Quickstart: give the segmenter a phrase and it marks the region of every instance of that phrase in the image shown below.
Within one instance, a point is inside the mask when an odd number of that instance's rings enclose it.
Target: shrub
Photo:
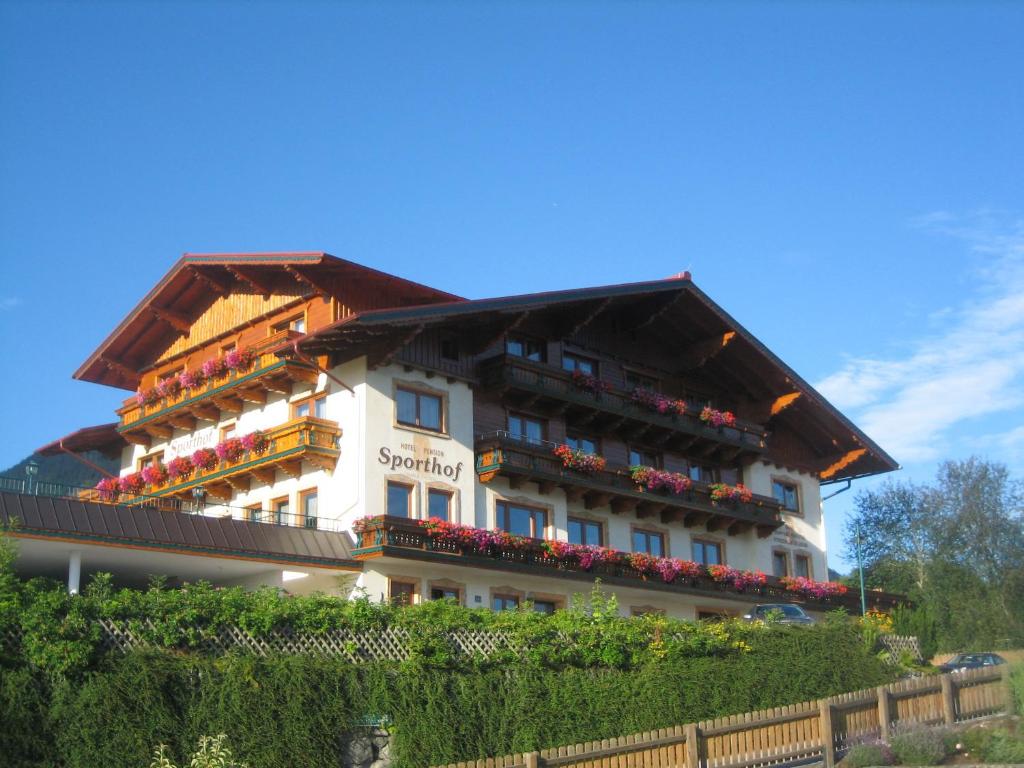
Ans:
[[[992,731],[990,736],[981,754],[986,763],[1008,764],[1024,764],[1024,737],[1018,734],[1014,734],[1004,729],[997,729]]]
[[[893,766],[894,758],[891,748],[882,742],[853,745],[839,764],[839,768],[866,768],[870,766]]]
[[[227,737],[224,733],[214,737],[206,736],[200,737],[198,750],[193,754],[189,764],[190,768],[249,768],[246,764],[235,761],[231,751],[225,744]],[[149,768],[177,768],[167,755],[167,745],[160,744],[155,751]]]
[[[894,757],[899,764],[917,766],[935,765],[942,761],[946,754],[945,733],[939,729],[922,729],[907,730],[893,737],[890,743]]]
[[[1012,705],[1016,714],[1024,716],[1024,663],[1014,665],[1011,669],[1010,678],[1011,695]]]

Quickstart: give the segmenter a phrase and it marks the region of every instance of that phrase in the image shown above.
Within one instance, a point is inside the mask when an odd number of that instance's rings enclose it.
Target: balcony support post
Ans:
[[[69,595],[78,595],[80,590],[82,553],[80,550],[74,550],[69,554],[68,576],[67,587]]]

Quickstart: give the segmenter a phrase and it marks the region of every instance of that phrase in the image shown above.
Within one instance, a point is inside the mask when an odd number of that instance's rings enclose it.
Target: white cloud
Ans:
[[[860,425],[901,463],[925,462],[948,455],[954,427],[968,420],[992,414],[1009,412],[1024,405],[1024,220],[1000,224],[998,214],[985,210],[965,218],[939,211],[917,219],[915,224],[928,230],[965,241],[981,265],[975,269],[974,294],[957,307],[944,307],[930,318],[937,329],[908,346],[905,353],[890,358],[859,358],[847,360],[843,367],[820,382],[817,387],[840,408],[848,409]],[[1024,436],[1012,437],[1023,429],[988,437],[990,459],[1008,460]]]
[[[13,309],[19,306],[23,303],[21,297],[4,297],[0,299],[0,309],[5,311]]]

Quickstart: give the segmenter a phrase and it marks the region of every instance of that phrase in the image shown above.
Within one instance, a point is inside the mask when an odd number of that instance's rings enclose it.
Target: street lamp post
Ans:
[[[859,580],[860,597],[862,616],[866,615],[866,602],[862,555],[861,552],[861,539],[860,522],[855,523],[855,532],[856,550]]]

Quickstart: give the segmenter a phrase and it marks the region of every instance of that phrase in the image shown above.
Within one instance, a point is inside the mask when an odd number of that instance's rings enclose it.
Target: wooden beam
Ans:
[[[547,480],[538,482],[538,490],[540,494],[545,495],[549,495],[557,486],[556,482]]]
[[[122,433],[123,438],[128,442],[133,444],[143,446],[147,451],[151,444],[151,441],[149,435],[141,432],[134,431]]]
[[[839,459],[820,472],[820,479],[828,479],[860,458],[867,453],[867,448],[859,448],[847,452]]]
[[[742,534],[748,531],[753,527],[753,523],[748,521],[742,521],[738,520],[732,522],[727,528],[727,534],[733,536]]]
[[[600,315],[608,309],[613,302],[614,297],[606,297],[598,302],[596,306],[584,313],[576,320],[562,327],[553,329],[556,331],[555,336],[561,338],[568,338],[573,336],[588,325]]]
[[[677,522],[682,522],[686,516],[686,511],[676,508],[669,508],[661,511],[661,521],[665,524],[669,524]]]
[[[508,475],[508,484],[510,489],[516,490],[520,489],[523,485],[524,481],[523,477],[519,475]]]
[[[706,528],[710,533],[725,528],[729,523],[729,519],[719,515],[715,515],[705,522]]]
[[[567,483],[565,484],[560,484],[560,486],[565,493],[567,501],[571,503],[579,501],[584,495],[587,489],[582,487],[573,485]]]
[[[392,344],[383,354],[379,353],[368,357],[368,368],[376,368],[385,366],[389,364],[397,353],[405,346],[413,341],[424,329],[424,324],[418,324],[409,332],[400,338],[397,342]]]
[[[242,400],[237,397],[226,395],[211,398],[213,403],[222,411],[237,414],[241,414],[243,410],[243,405]]]
[[[769,537],[774,532],[775,528],[774,526],[766,525],[757,525],[757,537],[763,539]]]
[[[239,474],[225,478],[228,484],[237,492],[248,492],[251,488],[251,480],[247,475]]]
[[[642,519],[658,516],[662,511],[666,509],[668,505],[661,503],[646,501],[638,503],[636,510],[636,517]]]
[[[291,477],[300,477],[302,473],[302,459],[294,459],[281,462],[276,467],[282,471],[282,472]]]
[[[697,343],[681,355],[682,369],[690,370],[702,367],[705,363],[724,349],[736,336],[736,331],[728,331],[723,334],[714,336]]]
[[[331,298],[333,294],[332,290],[325,284],[312,276],[291,265],[285,265],[284,270],[293,276],[298,282],[303,283],[308,286],[317,294],[324,298]]]
[[[261,383],[265,389],[278,394],[291,395],[293,389],[292,384],[292,378],[283,375],[281,376],[265,377],[261,379]]]
[[[173,430],[170,426],[166,426],[157,424],[146,424],[143,428],[146,432],[154,438],[168,440],[173,436]]]
[[[197,418],[186,413],[176,412],[168,416],[168,422],[175,427],[188,431],[194,431],[196,427]]]
[[[148,308],[151,313],[159,319],[164,321],[181,333],[185,334],[189,332],[191,328],[191,321],[184,315],[168,308],[149,305]]]
[[[197,404],[190,407],[190,411],[192,415],[201,420],[217,423],[220,419],[220,410],[212,405],[206,404]]]
[[[229,294],[233,286],[232,282],[205,270],[202,270],[194,266],[190,266],[189,269],[193,276],[203,282],[216,293],[225,296]]]
[[[652,300],[642,304],[632,311],[616,313],[616,324],[619,331],[625,333],[634,333],[648,326],[660,318],[665,312],[679,301],[685,292],[681,291],[661,295]]]
[[[255,467],[250,470],[250,474],[261,483],[265,485],[272,485],[276,480],[276,469],[272,466],[264,466],[260,467]]]
[[[802,396],[801,392],[796,391],[782,395],[775,399],[770,406],[769,416],[774,416],[786,409],[795,402]]]
[[[128,367],[117,361],[102,356],[98,359],[109,368],[132,380],[137,380],[140,378],[140,374],[136,371]]]
[[[639,503],[637,499],[626,497],[616,497],[611,502],[611,509],[614,514],[621,514],[633,511],[635,511]]]
[[[611,502],[612,494],[595,491],[588,491],[584,496],[585,508],[589,510],[602,508],[606,506]]]
[[[225,265],[225,268],[239,280],[248,284],[255,291],[265,296],[273,295],[274,291],[271,285],[263,280],[263,278],[256,276],[250,269],[232,265]]]
[[[208,496],[228,500],[232,499],[233,493],[233,489],[230,484],[223,480],[216,480],[202,485]]]
[[[267,401],[267,396],[265,390],[254,388],[247,388],[249,389],[238,390],[237,394],[240,399],[244,401],[258,404],[265,405]]]
[[[685,528],[691,528],[705,523],[711,516],[709,513],[701,512],[688,512],[683,522]]]

